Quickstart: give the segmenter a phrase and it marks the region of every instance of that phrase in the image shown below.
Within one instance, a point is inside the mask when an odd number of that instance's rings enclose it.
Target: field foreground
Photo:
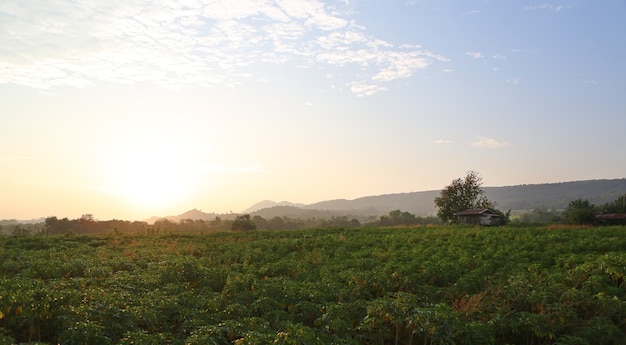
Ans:
[[[495,344],[626,344],[626,227],[562,228],[479,228],[444,226],[395,229],[320,230],[205,234],[54,236],[0,237],[0,344],[22,343],[63,344]]]

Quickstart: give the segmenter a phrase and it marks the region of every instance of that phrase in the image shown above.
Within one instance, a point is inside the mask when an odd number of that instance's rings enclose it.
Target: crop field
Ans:
[[[485,227],[425,226],[412,228],[376,228],[285,231],[255,231],[239,233],[133,235],[123,234],[0,237],[0,344],[23,343],[56,344],[476,344],[626,344],[626,227]]]

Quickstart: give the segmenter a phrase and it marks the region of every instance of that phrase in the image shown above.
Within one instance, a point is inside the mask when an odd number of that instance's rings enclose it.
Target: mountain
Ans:
[[[197,220],[195,219],[206,220],[214,220],[217,215],[217,217],[221,216],[221,215],[214,213],[208,213],[201,211],[197,209],[193,209],[173,218],[177,218],[177,220],[186,219],[192,219]]]
[[[592,180],[544,184],[524,185],[501,187],[488,187],[484,188],[486,196],[491,200],[496,201],[500,210],[528,210],[540,207],[551,209],[565,209],[571,201],[578,199],[588,200],[595,205],[600,205],[614,201],[620,196],[626,194],[626,179],[613,179],[609,180]]]
[[[0,227],[4,226],[8,226],[20,224],[33,224],[42,223],[45,221],[45,217],[41,217],[41,218],[26,220],[8,219],[4,219],[0,220]]]
[[[423,191],[421,192],[401,193],[362,197],[352,200],[340,199],[336,200],[324,201],[312,204],[306,206],[307,209],[334,210],[334,211],[345,210],[357,211],[360,210],[375,210],[379,216],[394,210],[408,211],[419,216],[426,216],[435,214],[434,199],[441,191]]]
[[[350,219],[357,219],[361,221],[372,221],[380,215],[378,210],[373,208],[356,210],[335,210],[313,209],[308,206],[304,208],[292,206],[275,206],[266,208],[250,213],[253,216],[260,216],[266,219],[271,219],[275,217],[285,217],[295,219],[330,219],[336,217],[346,217]]]
[[[367,196],[351,200],[343,199],[330,200],[307,204],[292,203],[287,201],[277,202],[266,200],[256,203],[240,213],[260,216],[266,219],[277,217],[287,217],[295,219],[329,219],[335,217],[342,217],[355,218],[361,221],[371,221],[394,210],[406,211],[421,217],[432,216],[436,214],[434,199],[440,194],[439,190],[389,194],[374,196]],[[571,201],[578,199],[589,200],[592,204],[600,205],[614,201],[620,196],[626,194],[626,179],[605,179],[554,183],[521,185],[483,188],[488,199],[497,203],[497,208],[503,211],[511,210],[519,213],[537,208],[555,209],[559,210],[566,208]],[[194,219],[213,220],[216,216],[225,219],[235,219],[236,213],[223,214],[209,213],[194,209],[177,216],[164,217],[172,221],[179,221],[183,219]],[[159,218],[154,217],[151,222]]]
[[[222,219],[233,219],[238,215],[234,213],[221,214],[210,212],[209,213],[201,211],[197,209],[193,209],[183,213],[179,215],[171,216],[160,217],[154,216],[150,218],[143,220],[149,224],[152,224],[158,220],[165,218],[166,219],[173,222],[179,222],[186,219],[211,221],[218,217]]]
[[[419,216],[431,216],[436,214],[436,209],[434,205],[434,198],[439,195],[440,190],[368,196],[351,200],[343,199],[329,200],[306,205],[300,205],[287,202],[277,203],[270,201],[264,201],[254,205],[243,212],[265,217],[285,216],[293,218],[310,218],[314,213],[316,218],[327,218],[343,215],[352,215],[359,219],[378,217],[394,210],[399,210],[409,212]],[[499,209],[505,211],[509,210],[521,212],[540,207],[550,209],[564,209],[572,201],[578,199],[588,199],[592,204],[600,205],[614,201],[620,196],[626,194],[626,179],[605,179],[541,184],[534,184],[483,188],[487,197],[496,203]],[[281,208],[279,204],[291,206],[287,208]],[[265,205],[271,205],[264,209],[260,207]],[[322,211],[315,213],[311,210]]]
[[[305,208],[307,206],[304,204],[300,204],[288,202],[289,201],[276,202],[269,200],[265,200],[260,202],[259,202],[242,211],[241,213],[246,214],[254,213],[255,212],[263,209],[270,208],[278,206],[289,206]]]

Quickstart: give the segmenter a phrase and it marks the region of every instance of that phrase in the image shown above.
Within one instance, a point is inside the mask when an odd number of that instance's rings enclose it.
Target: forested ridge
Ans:
[[[626,179],[610,179],[578,181],[493,187],[484,187],[485,194],[491,200],[502,210],[526,211],[538,208],[551,209],[565,209],[571,200],[580,199],[586,199],[595,204],[603,204],[615,200],[618,196],[626,194]],[[352,200],[341,199],[324,201],[306,205],[294,204],[289,207],[276,207],[270,201],[265,201],[246,209],[243,213],[258,214],[262,216],[285,216],[305,218],[311,211],[334,211],[334,216],[352,214],[363,221],[369,216],[377,217],[397,209],[410,212],[419,216],[428,216],[436,214],[436,209],[432,200],[439,194],[439,190],[404,193],[400,193],[363,197]]]
[[[623,278],[626,271],[626,227],[579,227],[561,225],[544,227],[496,227],[426,226],[406,228],[373,228],[195,234],[189,233],[78,235],[0,237],[0,343],[89,344],[517,344],[624,344],[626,337],[626,296]]]

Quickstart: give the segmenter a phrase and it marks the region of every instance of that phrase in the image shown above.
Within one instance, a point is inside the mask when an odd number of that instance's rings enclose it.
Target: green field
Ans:
[[[481,228],[447,226],[385,229],[343,229],[240,233],[133,235],[124,234],[0,237],[0,343],[83,344],[575,344],[625,344],[626,340],[626,227],[515,227]]]

